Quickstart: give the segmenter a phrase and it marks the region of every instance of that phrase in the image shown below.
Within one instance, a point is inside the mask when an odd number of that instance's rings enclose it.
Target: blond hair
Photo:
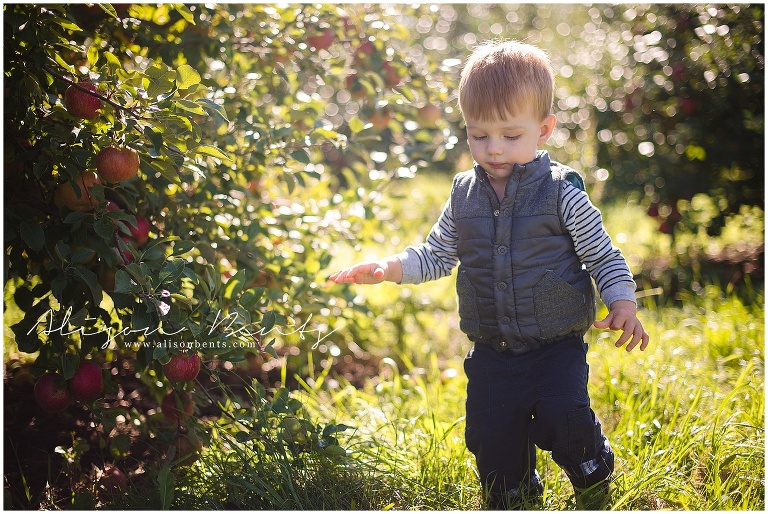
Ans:
[[[500,119],[510,115],[515,116],[525,111],[528,105],[533,106],[533,113],[543,120],[551,113],[552,108],[554,84],[554,75],[550,61],[546,53],[537,47],[516,41],[490,41],[476,47],[468,59],[462,72],[459,88],[459,108],[464,116],[480,120]]]

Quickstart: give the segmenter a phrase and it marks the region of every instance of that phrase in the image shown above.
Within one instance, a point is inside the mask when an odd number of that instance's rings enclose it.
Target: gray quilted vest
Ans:
[[[573,242],[565,226],[559,211],[563,180],[575,181],[578,173],[550,160],[547,152],[540,152],[536,160],[522,166],[516,165],[507,185],[503,202],[499,201],[483,169],[477,164],[474,169],[458,174],[454,180],[451,196],[453,215],[458,236],[458,257],[460,262],[457,280],[460,327],[472,341],[489,343],[500,351],[510,351],[514,354],[522,354],[575,334],[584,335],[595,319],[595,294],[592,280],[575,253]]]

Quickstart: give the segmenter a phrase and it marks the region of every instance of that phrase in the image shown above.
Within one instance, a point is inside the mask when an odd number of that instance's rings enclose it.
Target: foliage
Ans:
[[[13,331],[10,343],[34,358],[33,375],[56,370],[68,381],[86,358],[105,365],[106,393],[121,395],[120,374],[110,373],[112,362],[127,362],[158,401],[169,387],[192,392],[196,383],[170,384],[160,368],[175,354],[187,350],[201,353],[209,373],[221,362],[242,362],[247,351],[277,357],[276,345],[291,344],[307,351],[329,333],[336,305],[356,305],[355,294],[327,290],[320,274],[329,263],[331,241],[364,233],[376,228],[377,189],[384,179],[422,169],[446,143],[445,121],[424,127],[414,121],[419,107],[438,97],[427,88],[427,79],[442,72],[432,64],[415,71],[393,41],[407,37],[380,8],[299,5],[279,9],[269,5],[185,5],[177,4],[55,5],[5,4],[5,131],[4,135],[5,293],[12,307],[6,314]],[[122,407],[105,410],[99,401],[86,405],[108,433],[122,416],[141,425],[143,434],[171,448],[175,436],[205,432],[202,425],[168,427]],[[109,147],[129,148],[139,156],[138,176],[114,183],[103,180],[93,185],[81,178],[97,167],[99,153]],[[102,107],[95,118],[67,106],[70,87]],[[73,201],[61,202],[61,188],[71,188]],[[315,37],[323,31],[331,33],[329,47]],[[148,223],[148,234],[135,235],[141,223]]]
[[[627,6],[616,9],[609,46],[615,65],[605,77],[613,92],[598,106],[596,131],[600,142],[598,160],[615,174],[615,180],[608,182],[608,190],[617,193],[643,188],[654,211],[661,205],[670,209],[662,219],[666,232],[671,232],[679,220],[679,200],[690,201],[696,194],[703,193],[721,200],[707,232],[711,235],[718,234],[728,214],[737,213],[741,205],[764,205],[764,75],[763,6],[657,5],[653,6]]]
[[[401,169],[410,173],[424,164],[422,152],[432,155],[442,136],[437,127],[404,131],[396,120],[414,116],[417,104],[427,99],[425,76],[413,73],[403,56],[391,50],[388,39],[404,36],[396,30],[370,34],[361,22],[362,8],[351,15],[335,7],[300,6],[279,10],[266,5],[181,6],[122,5],[121,7],[5,5],[6,41],[5,223],[6,283],[25,318],[13,326],[16,344],[22,352],[37,353],[36,370],[60,369],[68,379],[86,355],[103,348],[136,353],[139,365],[159,372],[159,365],[191,341],[204,345],[204,356],[240,360],[246,348],[272,350],[260,342],[291,331],[300,335],[327,326],[319,312],[335,302],[316,277],[329,261],[328,241],[372,222],[376,183]],[[94,168],[98,151],[112,145],[136,149],[141,163],[138,178],[73,190],[93,197],[94,208],[74,211],[51,204],[56,188],[65,183],[81,184],[80,172]],[[103,108],[95,121],[70,116],[63,104],[64,91],[87,81],[95,83]],[[333,28],[333,45],[318,51],[306,43],[318,28]],[[127,230],[141,218],[149,220],[151,239],[142,245]],[[384,128],[366,122],[386,108],[394,120]],[[361,93],[353,101],[345,80],[353,68]],[[352,214],[343,220],[330,215],[345,208]],[[363,44],[371,45],[361,56],[354,53]]]

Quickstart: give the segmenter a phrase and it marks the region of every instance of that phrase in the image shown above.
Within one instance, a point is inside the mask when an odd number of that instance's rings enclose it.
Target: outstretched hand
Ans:
[[[327,279],[336,283],[377,284],[384,281],[386,271],[383,264],[379,262],[368,262],[358,264],[333,274]]]
[[[619,348],[627,342],[626,350],[631,351],[640,343],[640,350],[644,351],[649,343],[649,336],[643,327],[635,312],[636,308],[634,302],[617,301],[612,304],[610,312],[603,320],[595,321],[594,326],[601,329],[621,330],[623,332],[614,345]]]

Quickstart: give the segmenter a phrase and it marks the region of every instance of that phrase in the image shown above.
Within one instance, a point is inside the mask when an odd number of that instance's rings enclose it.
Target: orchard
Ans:
[[[353,287],[325,283],[343,250],[358,252],[367,244],[392,239],[414,216],[390,211],[384,200],[389,190],[428,170],[446,175],[471,166],[455,92],[463,59],[476,43],[500,34],[549,46],[559,81],[555,99],[559,125],[549,150],[558,160],[582,170],[595,197],[628,196],[676,243],[728,231],[736,216],[762,215],[763,49],[756,8],[567,7],[562,12],[535,6],[264,4],[4,4],[4,340],[6,419],[24,437],[6,437],[6,505],[15,508],[163,508],[187,506],[184,486],[201,469],[284,477],[314,488],[356,489],[347,482],[362,473],[340,438],[353,430],[326,409],[324,419],[310,416],[296,391],[342,382],[364,391],[392,364],[398,374],[418,352],[403,344],[426,302],[406,290],[389,309],[379,310]],[[235,483],[215,508],[297,508],[304,504],[277,501],[277,485],[258,490]],[[636,271],[648,288],[670,284],[648,258]],[[741,281],[764,250],[757,243],[734,259]],[[701,246],[698,253],[677,256],[695,280]],[[334,483],[315,484],[308,477],[314,469],[329,469]],[[382,508],[376,501],[347,508]],[[666,55],[657,50],[674,39]]]

